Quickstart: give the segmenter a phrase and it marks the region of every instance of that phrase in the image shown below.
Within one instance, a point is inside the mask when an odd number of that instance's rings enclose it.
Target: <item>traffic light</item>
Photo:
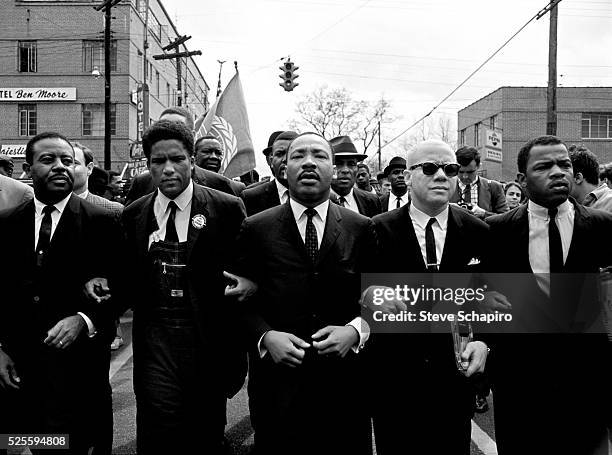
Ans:
[[[299,69],[288,57],[286,61],[282,66],[278,68],[283,71],[279,77],[284,81],[278,84],[283,87],[285,91],[291,91],[300,84],[295,82],[295,81],[299,76],[295,74],[295,70]]]

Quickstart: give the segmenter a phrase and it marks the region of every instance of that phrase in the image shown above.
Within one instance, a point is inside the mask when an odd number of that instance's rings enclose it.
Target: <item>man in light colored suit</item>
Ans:
[[[93,160],[93,156],[89,148],[77,142],[72,142],[75,153],[75,176],[73,192],[78,196],[87,201],[111,212],[118,218],[123,210],[123,205],[117,202],[111,201],[88,191],[88,178],[91,173],[94,166]]]
[[[4,175],[0,175],[0,210],[2,210],[14,207],[33,198],[33,192],[32,188],[25,184]]]

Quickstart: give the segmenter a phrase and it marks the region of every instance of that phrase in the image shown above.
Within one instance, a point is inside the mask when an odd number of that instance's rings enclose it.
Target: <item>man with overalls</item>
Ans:
[[[139,454],[158,453],[222,453],[226,400],[239,390],[244,380],[246,369],[245,355],[241,350],[239,331],[233,312],[238,304],[224,300],[225,285],[223,272],[245,213],[244,205],[239,198],[193,183],[191,179],[194,147],[193,134],[184,124],[159,120],[143,134],[143,147],[157,191],[134,202],[124,211],[122,219],[127,237],[127,254],[125,280],[119,287],[126,304],[134,307],[133,343],[134,347],[134,385],[137,407],[137,445]]]

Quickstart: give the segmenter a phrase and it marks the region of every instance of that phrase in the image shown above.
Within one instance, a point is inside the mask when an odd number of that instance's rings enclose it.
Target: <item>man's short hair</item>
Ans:
[[[197,139],[194,145],[194,149],[201,141],[206,140],[214,140],[220,143],[219,139],[213,135],[209,134],[206,135],[201,137]]]
[[[481,156],[479,151],[475,147],[467,146],[462,146],[455,152],[457,161],[461,166],[467,166],[473,161],[475,161],[477,166],[480,165]]]
[[[167,114],[176,114],[181,116],[185,118],[187,127],[193,131],[194,127],[194,120],[193,116],[190,111],[183,107],[179,106],[174,106],[176,107],[171,107],[167,108],[160,114],[160,118]]]
[[[529,153],[534,146],[545,145],[556,145],[560,144],[565,145],[565,143],[555,136],[549,135],[543,135],[530,140],[526,144],[522,146],[518,153],[517,162],[518,171],[523,174],[526,174],[527,165],[529,157]]]
[[[600,178],[601,180],[606,179],[610,181],[612,181],[612,162],[604,164],[602,169],[600,173]]]
[[[73,141],[72,144],[73,148],[76,147],[80,149],[83,153],[86,166],[93,162],[94,158],[92,153],[90,149],[82,144],[76,141]]]
[[[322,139],[326,142],[330,149],[332,160],[333,158],[333,148],[330,142],[323,136],[318,133],[314,132],[304,132],[297,135],[288,143],[287,148],[287,152],[288,152],[291,146],[295,141],[303,136],[308,135],[313,135],[318,137]],[[282,134],[274,141],[282,140],[281,138]]]
[[[359,163],[358,162],[357,167],[358,170],[363,168],[364,169],[365,169],[369,176],[371,173],[368,165],[364,163]]]
[[[33,160],[34,152],[33,148],[36,143],[42,140],[47,139],[60,139],[66,142],[72,149],[72,145],[68,139],[63,135],[59,133],[55,132],[42,132],[29,140],[26,146],[25,155],[25,160],[29,165],[33,164]]]
[[[145,130],[142,140],[143,150],[147,160],[150,159],[152,147],[155,143],[164,140],[176,140],[182,143],[184,147],[190,156],[193,156],[194,150],[194,139],[192,131],[186,125],[179,122],[175,122],[166,120],[161,120],[153,124]]]
[[[574,177],[577,173],[581,173],[586,181],[590,184],[594,185],[598,185],[599,181],[599,164],[596,155],[583,145],[578,146],[573,144],[568,149],[574,173]]]

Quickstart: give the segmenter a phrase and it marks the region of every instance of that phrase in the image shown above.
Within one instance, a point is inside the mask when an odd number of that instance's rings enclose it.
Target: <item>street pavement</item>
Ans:
[[[122,320],[122,327],[125,344],[118,350],[112,353],[110,376],[113,393],[114,423],[114,437],[113,454],[136,454],[135,427],[136,411],[132,385],[132,376],[133,370],[131,336],[131,317],[127,315]],[[236,455],[245,455],[249,453],[253,443],[253,431],[250,424],[248,409],[248,399],[245,385],[235,397],[228,402],[227,413],[228,423],[226,429],[226,435]],[[493,403],[489,395],[490,410],[483,414],[476,414],[472,423],[472,432],[471,455],[497,455],[494,433],[493,422]]]

